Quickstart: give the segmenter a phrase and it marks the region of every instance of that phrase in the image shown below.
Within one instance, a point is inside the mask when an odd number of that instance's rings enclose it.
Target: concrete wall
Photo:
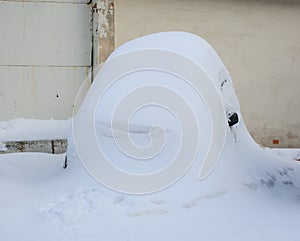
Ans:
[[[260,143],[267,146],[284,147],[300,147],[300,16],[300,1],[263,0],[259,1],[243,0],[239,1],[217,0],[210,1],[200,0],[118,0],[116,4],[116,42],[117,46],[131,39],[147,34],[161,31],[176,30],[188,31],[203,37],[214,47],[229,70],[235,85],[236,91],[240,101],[242,112],[247,126],[254,138]]]

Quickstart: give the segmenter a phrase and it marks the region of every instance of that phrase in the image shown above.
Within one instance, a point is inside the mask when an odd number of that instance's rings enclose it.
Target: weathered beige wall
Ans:
[[[116,4],[116,42],[117,46],[133,38],[155,32],[173,30],[189,31],[203,37],[214,47],[229,70],[235,85],[236,91],[240,101],[242,112],[247,126],[254,138],[260,143],[267,146],[294,147],[300,147],[300,16],[300,1],[286,1],[264,0],[259,1],[243,0],[239,1],[219,0],[208,1],[201,0],[118,0]],[[279,144],[274,145],[272,140],[279,140]]]

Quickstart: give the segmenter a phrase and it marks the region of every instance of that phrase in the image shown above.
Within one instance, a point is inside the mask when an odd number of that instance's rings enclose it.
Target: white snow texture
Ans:
[[[239,122],[232,127],[226,126],[226,136],[223,149],[217,165],[206,179],[199,181],[198,176],[201,165],[197,158],[182,178],[164,190],[145,195],[133,195],[116,192],[98,183],[84,168],[77,154],[72,134],[68,140],[68,167],[63,169],[64,155],[55,155],[36,153],[0,154],[0,241],[39,241],[51,241],[160,241],[164,240],[181,241],[254,241],[300,241],[300,162],[294,160],[300,157],[300,149],[273,149],[261,147],[253,140],[245,127],[229,73],[209,44],[197,36],[188,33],[174,32],[167,32],[152,35],[130,42],[119,48],[111,55],[110,60],[116,58],[122,54],[139,49],[177,49],[177,53],[195,60],[212,80],[223,101],[225,116],[236,112],[239,116]],[[174,142],[166,146],[166,150],[171,152],[176,146],[177,124],[160,110],[155,116],[150,108],[151,115],[138,116],[128,128],[133,140],[140,145],[147,145],[149,126],[153,124],[148,119],[162,117],[162,121],[167,127],[167,137],[173,138]],[[112,132],[108,124],[109,113],[105,110],[114,107],[110,102],[106,105],[105,98],[111,99],[113,104],[116,93],[104,97],[96,113],[96,132],[98,140],[111,158],[122,158],[113,142]],[[0,122],[0,133],[4,133],[6,129],[20,137],[24,136],[28,139],[32,139],[27,127],[14,126],[16,121]],[[183,89],[181,94],[194,94],[179,83],[175,90]],[[191,97],[191,105],[196,108],[204,102],[199,97],[199,103]],[[61,130],[63,136],[67,127],[66,122]],[[53,134],[53,128],[48,128],[48,134]],[[47,136],[47,126],[42,134]],[[3,134],[0,141],[6,141]],[[117,87],[111,91],[121,91]],[[133,163],[132,168],[139,170]],[[203,48],[197,49],[199,43]],[[159,162],[155,167],[161,168]],[[219,62],[213,62],[217,58]],[[13,138],[11,133],[9,139]]]

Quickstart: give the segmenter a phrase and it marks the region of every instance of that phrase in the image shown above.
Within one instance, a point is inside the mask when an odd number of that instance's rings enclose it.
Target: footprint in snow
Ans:
[[[59,199],[55,199],[51,200],[47,203],[44,203],[42,207],[37,211],[44,217],[52,222],[56,225],[58,229],[66,235],[76,235],[76,225],[82,222],[93,209],[97,201],[101,198],[102,194],[98,189],[93,187],[94,188],[82,189],[73,191]]]

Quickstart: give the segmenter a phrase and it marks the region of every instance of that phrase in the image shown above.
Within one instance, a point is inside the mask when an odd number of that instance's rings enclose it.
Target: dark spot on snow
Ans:
[[[278,171],[278,173],[280,176],[284,176],[284,173],[280,171]]]
[[[276,177],[273,175],[267,172],[266,173],[273,181],[277,181]]]
[[[290,174],[289,176],[289,171],[293,171],[293,168],[285,167],[283,167],[282,170],[279,170],[277,171],[279,175],[284,176],[288,176],[289,178]]]
[[[227,79],[225,79],[221,82],[220,86],[221,84],[221,89],[223,92],[223,88],[225,84],[226,82],[227,84]]]
[[[282,181],[283,184],[288,185],[293,185],[293,182],[291,181]]]
[[[56,98],[59,98],[59,96],[60,95],[56,94]]]
[[[275,181],[271,179],[265,180],[261,179],[261,184],[264,185],[265,185],[269,188],[276,186],[275,185]]]

